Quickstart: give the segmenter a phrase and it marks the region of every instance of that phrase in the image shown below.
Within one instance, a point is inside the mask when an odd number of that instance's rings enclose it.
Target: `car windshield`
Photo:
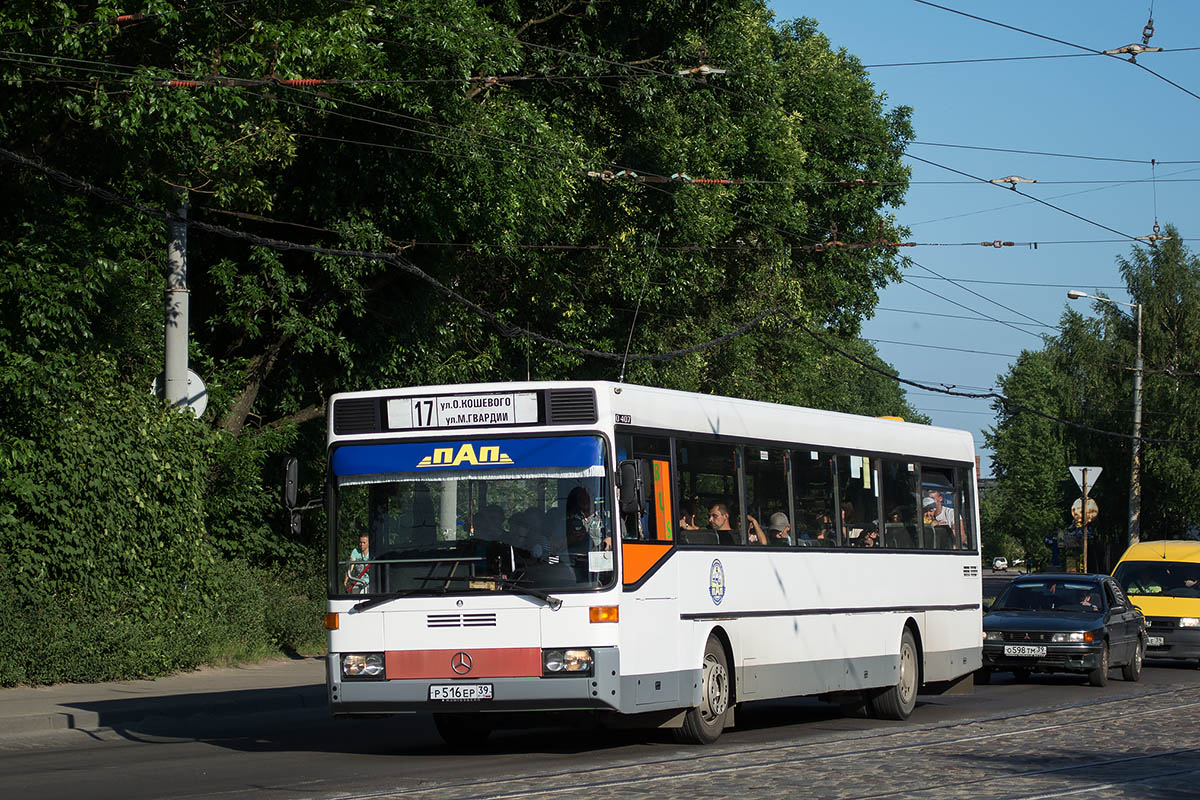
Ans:
[[[1147,596],[1163,596],[1195,598],[1200,597],[1200,564],[1162,561],[1148,562],[1121,562],[1113,574],[1128,595]]]
[[[604,442],[597,436],[341,446],[333,452],[332,465],[336,486],[329,592],[334,596],[478,592],[563,591],[596,588],[612,583],[614,572]]]
[[[1103,609],[1102,592],[1100,586],[1094,582],[1054,579],[1032,581],[1017,581],[1012,583],[1000,594],[991,610],[1053,612],[1074,613],[1099,611]]]

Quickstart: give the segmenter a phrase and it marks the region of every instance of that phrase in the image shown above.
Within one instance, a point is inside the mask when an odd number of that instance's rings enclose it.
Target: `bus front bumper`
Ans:
[[[621,705],[621,691],[616,648],[594,648],[593,674],[586,676],[569,676],[477,677],[458,679],[396,679],[392,680],[346,679],[340,676],[340,654],[330,654],[327,661],[327,681],[330,711],[333,716],[366,715],[420,712],[500,712],[554,710],[618,710]]]

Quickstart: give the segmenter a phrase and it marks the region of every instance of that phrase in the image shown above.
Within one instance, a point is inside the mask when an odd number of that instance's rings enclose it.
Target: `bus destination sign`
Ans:
[[[388,399],[387,404],[387,426],[393,430],[436,428],[481,427],[538,423],[538,398],[536,392],[517,392],[513,393],[495,393]]]

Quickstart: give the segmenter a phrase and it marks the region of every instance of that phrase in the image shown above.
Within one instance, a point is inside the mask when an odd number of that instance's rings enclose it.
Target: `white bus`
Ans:
[[[907,719],[921,689],[932,692],[961,682],[981,665],[981,591],[974,444],[967,432],[875,418],[608,382],[522,382],[409,388],[338,394],[331,399],[329,423],[328,692],[335,717],[431,711],[441,735],[452,744],[475,744],[499,726],[554,723],[556,712],[587,712],[604,723],[673,727],[680,741],[711,743],[732,723],[738,702],[794,696],[820,696],[886,718]]]

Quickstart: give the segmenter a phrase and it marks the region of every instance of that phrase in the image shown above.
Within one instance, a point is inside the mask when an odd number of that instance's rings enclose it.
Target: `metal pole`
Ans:
[[[1089,572],[1087,565],[1088,545],[1088,473],[1086,468],[1082,470],[1083,479],[1082,482],[1082,500],[1081,511],[1082,535],[1083,539],[1082,544],[1082,559],[1081,572],[1085,573]]]
[[[165,317],[164,400],[169,407],[186,408],[188,404],[188,307],[187,268],[187,206],[182,200],[182,192],[177,190],[177,196],[181,201],[177,218],[168,219],[167,226],[168,250],[168,268]]]
[[[1134,370],[1133,436],[1131,450],[1131,466],[1129,499],[1128,546],[1140,542],[1140,436],[1142,409],[1142,385],[1143,363],[1142,340],[1142,304],[1136,304],[1137,348]]]

